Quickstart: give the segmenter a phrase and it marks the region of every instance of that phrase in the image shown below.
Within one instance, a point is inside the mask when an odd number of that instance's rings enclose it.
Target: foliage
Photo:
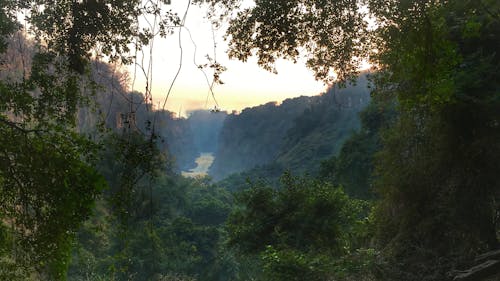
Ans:
[[[219,149],[215,156],[215,160],[210,170],[210,174],[217,180],[232,173],[243,173],[240,175],[233,175],[232,178],[238,186],[244,185],[247,177],[263,178],[273,181],[277,181],[282,173],[287,169],[297,173],[317,173],[320,161],[338,153],[343,143],[353,131],[359,127],[358,113],[370,102],[368,82],[365,76],[357,78],[357,84],[341,89],[337,86],[331,88],[325,93],[319,96],[294,98],[283,101],[279,106],[272,103],[244,110],[240,115],[229,115],[221,131]],[[239,187],[229,187],[234,190]]]
[[[327,92],[323,94],[311,102],[310,106],[304,110],[304,112],[295,119],[293,125],[288,131],[276,161],[286,168],[296,173],[304,173],[317,174],[320,161],[332,156],[338,154],[347,138],[360,127],[359,113],[370,103],[369,84],[365,75],[361,75],[355,79],[356,84],[351,84],[341,89],[338,84],[329,88]]]
[[[498,188],[498,167],[493,164],[498,154],[498,146],[491,138],[498,138],[498,129],[491,130],[487,120],[497,114],[484,108],[458,107],[452,106],[439,115],[422,116],[417,126],[413,118],[403,117],[395,130],[385,136],[386,148],[380,153],[378,173],[380,177],[377,185],[385,200],[380,203],[377,212],[379,231],[378,235],[382,242],[390,245],[391,255],[404,258],[412,267],[406,266],[405,270],[417,279],[423,277],[415,273],[432,275],[436,272],[426,272],[419,268],[418,264],[424,264],[443,274],[449,268],[481,251],[497,245],[495,225],[495,198]],[[472,128],[467,126],[473,124],[475,133],[470,134]],[[459,121],[460,131],[455,130]],[[477,127],[477,121],[484,125]],[[436,130],[443,134],[435,134]]]
[[[149,6],[142,6],[140,1],[116,1],[107,4],[101,1],[34,1],[0,1],[0,31],[2,36],[0,50],[4,52],[11,37],[20,26],[16,21],[24,16],[34,41],[30,53],[20,52],[20,67],[10,74],[10,65],[2,64],[0,87],[0,109],[1,151],[2,165],[0,169],[0,217],[3,225],[9,228],[11,244],[2,243],[2,262],[7,266],[2,273],[58,280],[65,279],[72,241],[81,224],[90,214],[94,201],[105,185],[103,178],[94,170],[96,145],[82,135],[76,133],[76,113],[85,101],[85,89],[90,83],[82,76],[87,68],[91,54],[105,55],[113,59],[121,58],[126,63],[126,53],[133,42],[138,48],[148,42],[152,34],[138,28],[138,16],[142,14],[160,14],[160,10]],[[177,21],[172,13],[163,13],[161,24],[164,28],[171,22]],[[18,264],[18,268],[8,265],[14,262]]]
[[[67,65],[50,52],[37,51],[29,54],[31,64],[22,64],[22,71],[6,74],[8,67],[2,69],[2,81],[0,81],[0,109],[1,153],[2,164],[0,168],[0,215],[2,222],[9,230],[12,243],[3,245],[2,260],[7,263],[16,262],[17,267],[5,267],[5,274],[15,274],[25,278],[30,275],[57,280],[63,279],[69,262],[69,255],[72,241],[83,220],[89,217],[95,199],[105,186],[104,180],[93,168],[93,157],[97,147],[87,139],[75,131],[75,114],[77,106],[82,103],[80,81],[77,75],[68,70]]]
[[[350,136],[342,146],[338,155],[322,162],[318,176],[324,180],[330,181],[335,185],[339,185],[343,186],[347,194],[356,198],[369,199],[374,197],[373,183],[374,159],[375,155],[382,147],[381,138],[381,134],[391,126],[397,116],[395,105],[393,100],[386,101],[380,100],[378,96],[375,96],[367,108],[360,113],[361,125],[361,129]]]
[[[392,129],[384,135],[384,148],[378,156],[377,171],[378,179],[376,185],[383,199],[378,205],[376,214],[380,244],[385,245],[386,255],[392,265],[386,278],[413,280],[444,280],[449,269],[456,267],[479,251],[497,247],[495,214],[498,207],[495,202],[498,197],[498,167],[494,164],[500,152],[497,141],[499,130],[496,124],[499,116],[498,56],[495,47],[500,42],[497,31],[500,25],[498,16],[494,17],[500,6],[490,1],[450,1],[445,3],[427,4],[419,2],[411,3],[411,7],[396,6],[396,11],[387,17],[387,28],[379,30],[383,39],[391,36],[392,40],[386,40],[386,51],[379,57],[385,68],[377,78],[382,86],[377,90],[378,94],[397,97],[401,105],[401,117]],[[395,32],[406,35],[394,37]]]
[[[103,161],[100,166],[109,179],[111,188],[107,191],[98,211],[92,219],[79,233],[79,241],[73,254],[73,262],[69,275],[70,280],[81,280],[89,276],[96,276],[108,280],[177,280],[189,280],[201,278],[201,280],[232,280],[234,272],[231,258],[224,258],[222,245],[225,235],[222,227],[231,207],[231,198],[227,192],[209,184],[206,179],[186,179],[171,173],[164,159],[158,159],[158,165],[146,167],[135,165],[136,173],[133,167],[127,165],[127,158],[137,159],[138,163],[151,163],[151,161],[139,161],[139,156],[132,157],[124,152],[141,146],[133,145],[106,146],[110,149],[103,154]],[[127,190],[128,186],[122,181],[124,176],[141,175],[142,171],[148,171]],[[129,195],[128,202],[115,194],[123,191]],[[117,162],[125,165],[117,165],[116,158],[120,154],[125,158]],[[138,137],[135,141],[139,144],[149,142]],[[145,153],[152,150],[144,148]],[[151,155],[160,155],[153,151]]]
[[[264,253],[262,254],[263,274],[265,276],[265,280],[295,280],[299,281],[304,279],[317,281],[324,280],[328,280],[330,275],[331,258],[328,256],[305,254],[299,251],[291,249],[275,250],[272,246],[268,246]]]
[[[301,52],[305,52],[308,67],[314,71],[316,78],[332,82],[332,69],[341,78],[347,78],[355,72],[361,63],[362,58],[366,57],[367,24],[364,20],[364,14],[360,12],[359,1],[354,0],[332,1],[309,1],[303,0],[278,2],[267,0],[257,1],[255,6],[239,11],[229,22],[230,26],[227,33],[229,38],[229,56],[244,61],[254,54],[258,57],[258,62],[265,70],[276,71],[274,64],[279,57],[296,61]]]
[[[304,56],[308,58],[327,52],[336,56],[325,55],[312,66],[318,78],[325,80],[327,70],[344,69],[339,72],[341,79],[356,70],[348,59],[369,58],[377,72],[374,76],[374,93],[384,99],[397,99],[400,115],[393,128],[384,133],[382,150],[376,158],[376,186],[381,198],[376,213],[379,243],[388,261],[388,272],[384,280],[446,280],[445,272],[480,250],[499,246],[495,231],[499,224],[494,217],[498,206],[498,168],[495,164],[499,156],[498,143],[499,69],[498,55],[500,16],[499,1],[395,1],[363,0],[359,1],[293,1],[277,5],[270,1],[257,1],[255,5],[236,14],[229,31],[231,54],[243,60],[255,52],[266,69],[278,56],[294,60]],[[328,44],[338,36],[348,36],[337,44]],[[371,20],[374,24],[368,29],[362,20]],[[324,30],[330,37],[325,39],[320,36]],[[337,22],[347,16],[352,21]]]
[[[221,181],[217,182],[217,185],[231,192],[238,192],[251,187],[252,185],[260,183],[266,185],[275,186],[279,184],[279,179],[286,169],[274,161],[272,163],[265,165],[257,166],[249,170],[244,171],[240,173],[235,173],[230,175]]]
[[[231,56],[245,61],[255,53],[261,66],[272,71],[279,57],[298,61],[304,57],[317,78],[330,83],[334,70],[341,80],[354,77],[363,59],[368,59],[378,71],[374,75],[374,95],[398,105],[399,118],[380,136],[379,118],[364,114],[365,129],[348,141],[337,158],[326,164],[326,177],[335,184],[284,176],[282,189],[257,186],[243,192],[228,222],[228,234],[223,227],[233,204],[228,192],[209,184],[207,179],[187,180],[172,174],[171,162],[164,159],[166,147],[157,142],[156,123],[151,122],[150,94],[121,93],[143,105],[125,112],[108,110],[104,122],[121,135],[98,139],[106,146],[98,160],[98,146],[78,132],[76,115],[88,99],[86,88],[97,89],[88,63],[93,56],[130,63],[129,50],[150,44],[156,32],[165,35],[172,26],[179,27],[180,20],[163,6],[169,1],[107,1],[34,0],[30,1],[0,1],[0,51],[4,52],[18,27],[17,16],[24,16],[34,40],[13,69],[5,62],[0,68],[0,278],[65,280],[72,246],[76,246],[70,276],[76,279],[171,279],[228,280],[258,278],[266,280],[320,280],[356,278],[368,269],[373,273],[382,256],[381,280],[447,280],[446,272],[482,250],[498,247],[498,178],[500,90],[499,82],[500,4],[493,0],[407,1],[358,0],[326,1],[256,1],[254,5],[232,14],[240,0],[197,0],[213,4],[212,14],[221,6],[223,15],[230,16],[228,35]],[[268,114],[264,122],[256,122],[251,110],[239,114],[243,124],[253,129],[236,133],[223,131],[222,140],[235,143],[235,148],[245,151],[250,163],[280,159],[310,166],[309,145],[301,140],[305,134],[313,144],[323,141],[324,124],[332,124],[323,104],[307,107],[301,98],[278,106],[271,103],[254,110]],[[337,184],[343,184],[349,192],[363,196],[372,181],[380,198],[371,217],[367,216],[369,204],[349,198]],[[158,29],[139,29],[139,17],[144,15],[158,18]],[[79,243],[72,242],[105,186],[104,177],[110,186],[97,203],[95,214],[78,233]],[[157,112],[153,119],[169,123],[173,118],[169,112]],[[261,146],[243,145],[238,141],[261,136]],[[373,225],[381,255],[369,247]],[[315,154],[332,153],[331,143],[318,145]],[[378,149],[374,169],[371,155]],[[140,132],[152,130],[148,140]],[[333,114],[334,120],[342,120],[342,114]],[[242,165],[227,163],[237,171]],[[226,238],[233,250],[224,248]]]
[[[19,53],[22,62],[16,72],[18,76],[9,74],[9,65],[2,65],[2,80],[0,84],[0,127],[2,137],[1,156],[3,164],[0,171],[1,222],[9,226],[14,246],[12,252],[2,255],[2,260],[13,260],[26,270],[25,277],[36,271],[40,278],[65,279],[71,245],[75,233],[82,223],[90,214],[94,201],[105,185],[101,176],[95,171],[92,159],[97,148],[92,142],[76,132],[76,113],[87,98],[85,88],[94,86],[92,79],[85,79],[89,59],[95,54],[128,62],[127,53],[132,42],[139,48],[152,38],[152,31],[138,28],[138,16],[145,14],[153,14],[161,17],[160,29],[165,29],[169,23],[178,21],[171,12],[160,12],[158,4],[142,6],[140,1],[116,1],[107,4],[101,1],[88,1],[78,2],[61,0],[49,3],[37,1],[1,1],[0,30],[2,34],[1,50],[5,51],[11,35],[18,27],[17,18],[24,17],[29,26],[34,42],[30,53]]]
[[[26,18],[39,40],[44,41],[48,50],[67,58],[71,69],[83,74],[93,52],[98,51],[99,56],[109,57],[113,60],[120,60],[125,63],[130,63],[132,58],[129,54],[131,45],[139,49],[150,42],[157,31],[150,28],[140,27],[139,20],[141,16],[150,16],[157,17],[158,25],[163,36],[170,31],[169,26],[174,25],[180,22],[177,16],[170,11],[165,11],[161,6],[168,1],[148,2],[144,5],[138,0],[114,1],[107,3],[95,0],[78,2],[63,0],[52,1],[49,6],[45,0],[34,0],[19,3],[18,9],[27,10]]]
[[[235,248],[242,255],[255,255],[259,257],[263,271],[262,280],[302,280],[306,278],[310,280],[328,280],[332,276],[339,274],[333,264],[347,258],[359,247],[365,244],[366,232],[360,230],[368,227],[366,202],[351,199],[339,188],[334,187],[330,184],[313,180],[295,178],[288,174],[284,174],[282,180],[283,186],[278,190],[263,186],[256,186],[243,192],[237,197],[239,205],[232,213],[228,221],[229,239],[229,245]]]

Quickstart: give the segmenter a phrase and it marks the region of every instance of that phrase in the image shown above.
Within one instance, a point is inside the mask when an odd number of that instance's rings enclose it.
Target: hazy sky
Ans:
[[[244,63],[234,60],[229,60],[226,54],[227,45],[222,38],[224,34],[224,27],[214,31],[215,35],[217,61],[227,67],[227,71],[222,74],[221,79],[225,84],[214,87],[215,96],[222,110],[240,110],[246,107],[257,105],[270,101],[281,101],[287,98],[303,95],[315,95],[324,91],[325,87],[322,83],[314,80],[312,72],[307,69],[302,62],[296,64],[286,61],[279,61],[277,65],[278,75],[272,74],[258,67],[255,58],[251,58],[248,62]],[[205,16],[205,9],[192,5],[187,16],[186,26],[190,31],[197,48],[195,57],[195,48],[186,29],[182,29],[181,38],[183,53],[182,69],[177,79],[166,104],[166,108],[174,112],[183,114],[187,110],[202,108],[212,109],[215,104],[211,96],[207,99],[209,87],[203,73],[198,69],[193,61],[195,59],[198,65],[207,63],[206,55],[214,56],[214,43],[211,25]],[[153,85],[152,89],[153,101],[155,105],[162,105],[171,83],[179,67],[180,53],[178,38],[179,29],[176,29],[174,34],[164,38],[156,38],[154,42],[153,55]],[[132,75],[136,70],[134,90],[144,92],[146,80],[140,69],[130,66],[129,70]],[[186,8],[187,0],[172,0],[170,8],[182,16]],[[212,74],[211,69],[207,69],[206,73],[211,80]],[[147,65],[149,55],[145,55],[144,64]],[[150,51],[146,48],[146,54]]]

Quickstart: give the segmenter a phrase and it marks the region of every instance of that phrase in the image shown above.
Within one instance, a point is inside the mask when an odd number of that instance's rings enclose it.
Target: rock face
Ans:
[[[480,263],[467,270],[459,272],[455,276],[453,280],[456,281],[487,281],[500,280],[500,250],[496,250],[481,255],[476,258],[475,262]]]

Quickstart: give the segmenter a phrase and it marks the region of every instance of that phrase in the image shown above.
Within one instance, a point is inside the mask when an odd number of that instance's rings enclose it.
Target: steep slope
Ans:
[[[157,120],[160,129],[159,132],[161,140],[165,146],[165,148],[172,157],[174,161],[174,165],[175,171],[179,172],[194,167],[194,160],[198,155],[197,147],[194,141],[194,136],[189,121],[183,118],[175,118],[173,113],[166,111],[162,111],[158,113]]]
[[[146,105],[142,94],[138,92],[129,92],[124,85],[127,76],[109,64],[93,61],[91,65],[92,78],[97,85],[86,94],[91,95],[95,101],[95,105],[80,108],[78,112],[78,129],[82,132],[91,135],[98,134],[97,129],[101,123],[107,128],[121,134],[123,129],[130,127],[143,133],[149,135],[153,126],[158,137],[157,144],[162,151],[168,152],[174,165],[174,170],[179,171],[186,169],[194,165],[194,159],[198,156],[198,152],[189,122],[185,119],[175,117],[173,113],[165,110],[153,110],[150,105]]]
[[[283,144],[275,161],[286,169],[299,173],[307,172],[312,173],[318,171],[320,161],[337,154],[345,141],[355,131],[359,130],[360,126],[359,112],[365,108],[370,102],[370,93],[368,87],[368,82],[366,76],[361,76],[355,85],[350,85],[345,88],[331,88],[312,103],[294,122],[294,126],[288,131]]]
[[[287,132],[293,125],[293,120],[303,113],[317,97],[299,97],[292,99],[287,99],[279,106],[274,101],[260,106],[245,109],[239,114],[232,114],[227,117],[225,121],[219,137],[219,142],[215,160],[210,170],[210,175],[217,180],[222,178],[232,173],[237,173],[255,166],[271,162],[276,158],[283,144],[284,138]]]
[[[324,94],[312,97],[303,97],[286,100],[279,106],[272,103],[244,110],[240,115],[229,115],[221,132],[219,147],[214,164],[210,172],[216,180],[222,179],[228,175],[248,170],[252,170],[241,175],[246,176],[253,171],[259,175],[267,174],[271,177],[275,177],[282,173],[278,171],[290,170],[295,173],[317,173],[321,161],[336,155],[347,138],[360,128],[359,113],[370,103],[370,94],[367,78],[365,74],[358,79],[356,85],[349,85],[345,88],[331,88]],[[236,179],[233,175],[232,180],[244,182]]]

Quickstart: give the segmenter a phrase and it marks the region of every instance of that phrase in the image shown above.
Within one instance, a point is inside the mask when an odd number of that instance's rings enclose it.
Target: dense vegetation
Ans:
[[[210,175],[218,180],[231,174],[243,172],[240,177],[244,177],[245,171],[263,166],[262,170],[277,170],[270,167],[280,167],[278,173],[268,173],[269,178],[278,178],[286,169],[297,173],[316,173],[320,162],[338,153],[343,143],[353,131],[359,129],[359,121],[358,114],[370,101],[369,91],[366,76],[361,76],[357,81],[356,85],[350,85],[346,88],[333,87],[324,94],[317,96],[288,99],[277,105],[271,103],[243,110],[241,114],[229,116],[222,129],[220,136],[220,142],[214,163],[210,170]]]
[[[292,125],[293,120],[304,111],[307,107],[311,99],[307,97],[300,97],[286,100],[278,106],[275,102],[270,102],[264,105],[245,109],[239,114],[232,114],[227,117],[220,133],[218,149],[215,155],[215,160],[210,170],[210,175],[216,179],[220,179],[230,174],[242,171],[253,167],[260,164],[264,164],[273,160],[276,156],[283,141],[283,138],[287,131]]]
[[[271,68],[277,58],[296,58],[304,48],[310,66],[319,78],[328,80],[329,70],[337,70],[340,77],[348,78],[364,58],[376,63],[375,88],[373,94],[383,99],[396,99],[399,115],[396,122],[382,135],[382,147],[376,157],[374,186],[379,196],[374,213],[378,246],[382,251],[381,256],[391,265],[385,273],[385,279],[404,280],[442,280],[448,278],[445,271],[456,266],[479,251],[497,247],[498,207],[498,165],[494,164],[500,155],[497,139],[500,131],[498,124],[500,106],[498,76],[499,15],[500,5],[497,1],[373,1],[297,1],[276,3],[269,1],[259,1],[256,6],[240,12],[232,20],[230,54],[243,60],[255,52],[264,67]],[[356,4],[363,4],[378,26],[369,28],[362,12],[354,12]],[[285,16],[272,17],[277,14]]]
[[[323,143],[316,154],[333,153],[322,163],[296,157],[309,156],[303,148],[315,140],[323,141],[321,134],[332,122],[328,102],[292,111],[290,118],[272,115],[281,109],[272,103],[261,107],[264,117],[281,122],[278,140],[261,122],[249,123],[250,137],[264,153],[247,148],[249,154],[269,157],[271,173],[278,174],[287,167],[282,163],[320,168],[310,176],[297,177],[286,171],[278,182],[251,178],[245,188],[235,188],[229,180],[222,189],[205,178],[187,179],[178,176],[170,152],[185,136],[191,146],[203,146],[182,134],[189,121],[175,119],[170,112],[152,109],[150,93],[126,92],[123,81],[114,79],[115,68],[93,60],[104,57],[123,63],[131,62],[130,46],[142,47],[152,41],[155,34],[167,35],[171,29],[182,25],[182,20],[165,9],[164,2],[104,1],[0,1],[0,50],[3,54],[0,75],[0,280],[314,280],[451,280],[450,271],[467,265],[477,253],[497,248],[499,238],[500,160],[500,2],[492,0],[408,1],[356,0],[334,1],[255,1],[255,5],[239,11],[239,0],[194,1],[212,4],[211,14],[218,20],[229,19],[228,36],[231,56],[244,60],[255,53],[261,66],[273,72],[276,59],[304,57],[318,79],[329,81],[334,70],[340,79],[354,79],[364,58],[374,64],[372,102],[361,114],[361,129],[349,136],[343,130],[344,145]],[[139,15],[160,17],[159,30],[142,29],[139,25]],[[24,12],[30,29],[19,32],[18,12]],[[251,115],[251,110],[236,116],[227,116],[226,123]],[[246,175],[269,172],[265,165]],[[23,40],[23,32],[31,34],[30,41]],[[377,24],[369,27],[368,16]],[[319,100],[336,95],[324,94]],[[299,150],[290,157],[287,151]]]
[[[294,120],[293,126],[290,128],[285,137],[284,143],[275,161],[287,169],[295,173],[309,173],[314,174],[318,168],[321,161],[339,153],[340,149],[345,141],[352,133],[360,128],[359,112],[365,108],[370,101],[370,95],[366,75],[362,75],[356,79],[356,85],[349,85],[345,88],[340,88],[336,85],[320,96],[316,101]]]

